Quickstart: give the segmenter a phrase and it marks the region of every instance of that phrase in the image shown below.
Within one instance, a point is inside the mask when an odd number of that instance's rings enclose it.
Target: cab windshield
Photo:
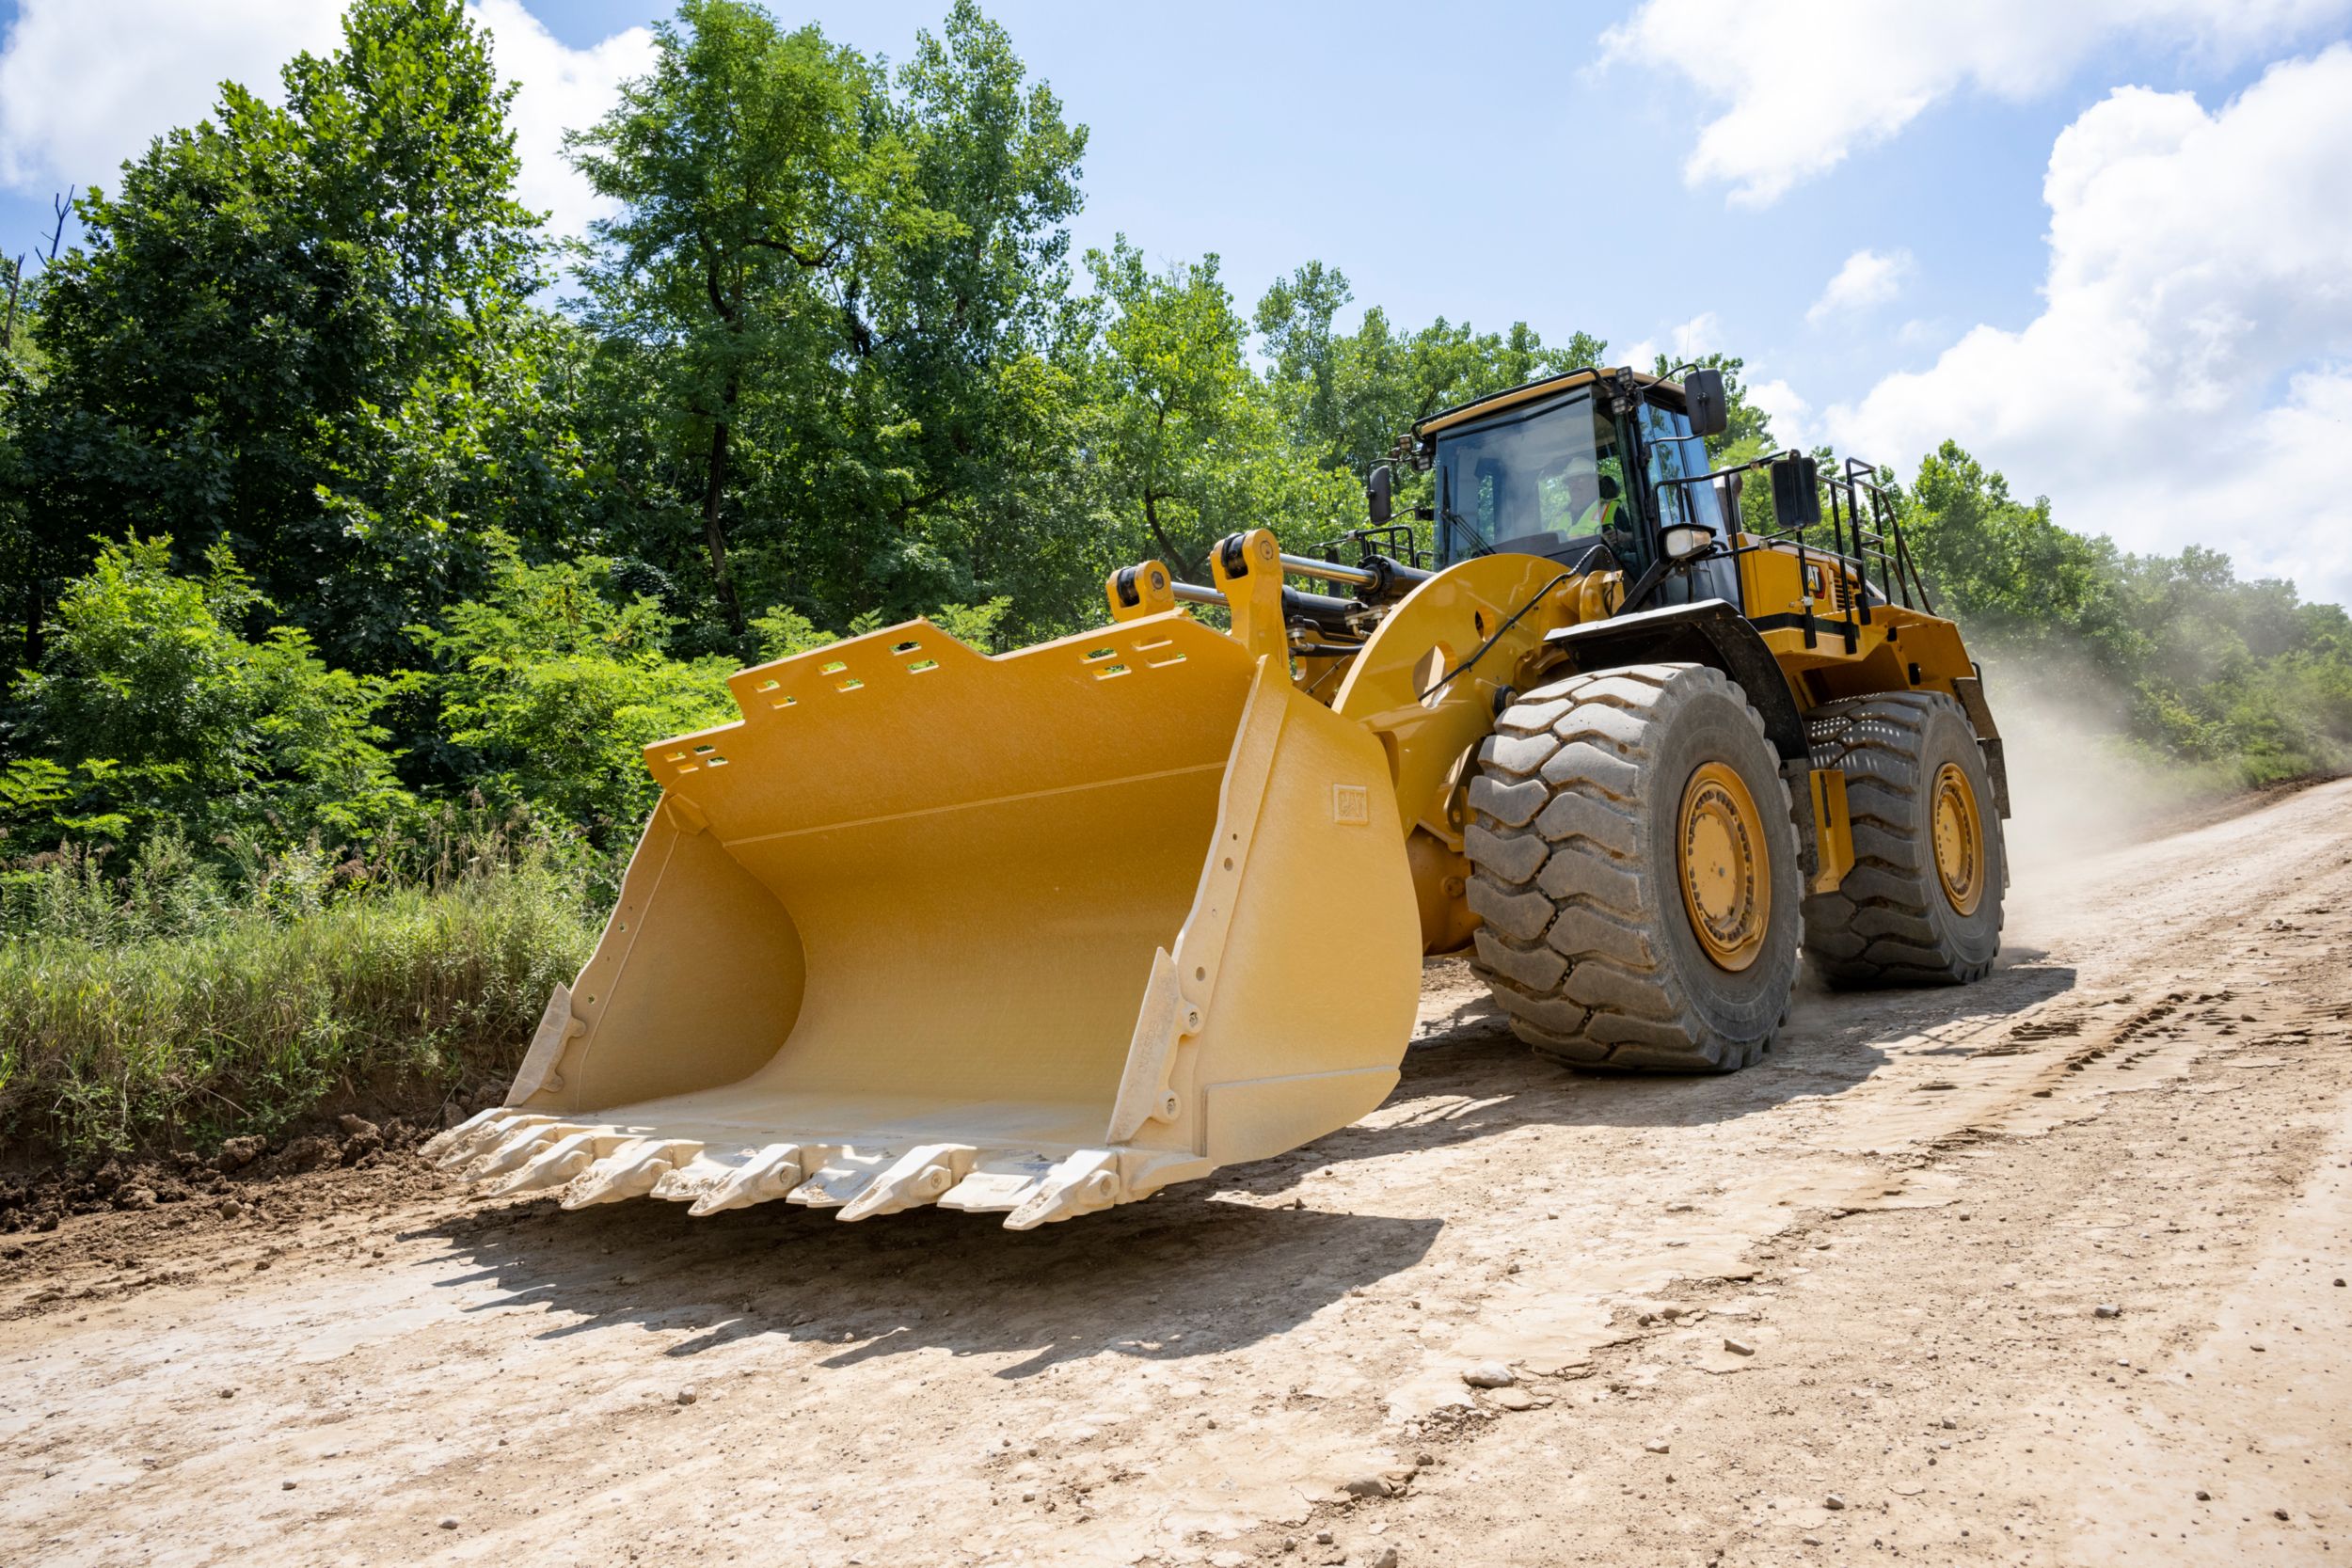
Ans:
[[[1642,541],[1614,424],[1588,392],[1579,392],[1531,412],[1439,437],[1435,454],[1439,562],[1448,563],[1488,550],[1551,556],[1574,564],[1605,544],[1624,567],[1638,565]]]

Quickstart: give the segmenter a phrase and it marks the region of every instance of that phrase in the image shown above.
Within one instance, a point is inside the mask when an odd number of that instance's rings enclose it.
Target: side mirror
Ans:
[[[1808,530],[1820,526],[1821,517],[1817,465],[1813,458],[1792,451],[1772,459],[1770,466],[1774,524],[1780,530]]]
[[[1381,527],[1390,524],[1392,517],[1393,475],[1391,467],[1386,463],[1375,466],[1368,477],[1366,486],[1369,520],[1373,527]]]
[[[1696,369],[1687,372],[1682,379],[1687,414],[1695,436],[1712,436],[1723,433],[1727,429],[1728,403],[1723,372],[1717,370]]]

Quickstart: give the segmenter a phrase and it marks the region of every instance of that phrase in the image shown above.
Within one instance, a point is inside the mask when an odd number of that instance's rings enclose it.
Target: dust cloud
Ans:
[[[2012,875],[2022,877],[2034,868],[2060,865],[2153,838],[2181,825],[2184,817],[2228,791],[2218,781],[2157,758],[2132,740],[2122,727],[2129,698],[2096,672],[2071,659],[2023,665],[2013,660],[1987,663],[1987,697],[2004,740],[2012,816],[2003,827]]]

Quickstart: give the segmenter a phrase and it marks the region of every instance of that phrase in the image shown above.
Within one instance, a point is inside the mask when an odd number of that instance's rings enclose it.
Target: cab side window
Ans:
[[[1704,440],[1692,436],[1687,415],[1645,402],[1640,412],[1645,444],[1649,452],[1648,475],[1659,502],[1661,527],[1669,527],[1683,523],[1697,523],[1723,531],[1720,501],[1713,485],[1671,483],[1664,482],[1705,474],[1710,466]]]

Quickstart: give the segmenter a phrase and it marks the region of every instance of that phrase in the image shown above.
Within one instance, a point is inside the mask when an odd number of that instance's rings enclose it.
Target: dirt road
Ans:
[[[481,1207],[403,1166],[294,1179],[240,1217],[90,1216],[29,1241],[0,1270],[0,1561],[15,1563],[1436,1563],[2352,1562],[2352,783],[2335,783],[2192,832],[2019,879],[2003,965],[1978,989],[1845,998],[1807,993],[1765,1065],[1722,1080],[1622,1081],[1568,1075],[1518,1048],[1458,966],[1435,966],[1402,1086],[1374,1117],[1291,1156],[1039,1233],[932,1209],[852,1226],[779,1204],[698,1220],[653,1201],[563,1214],[546,1200]],[[1463,1370],[1500,1360],[1519,1381],[1475,1391]]]

